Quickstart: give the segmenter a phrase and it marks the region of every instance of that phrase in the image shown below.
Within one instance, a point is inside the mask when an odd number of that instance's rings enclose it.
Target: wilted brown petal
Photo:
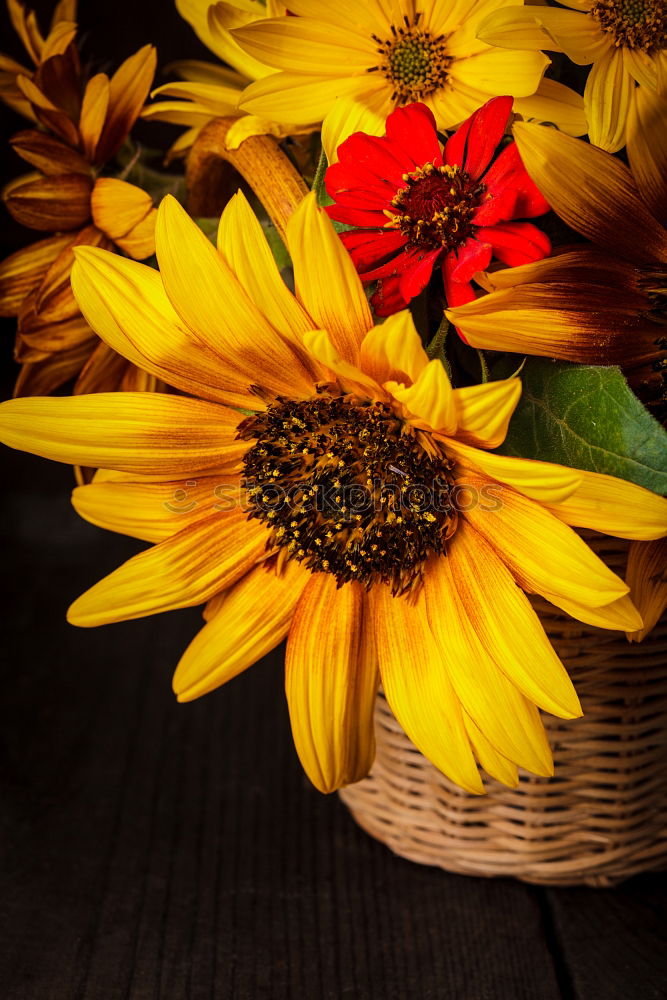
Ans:
[[[80,174],[66,174],[42,178],[12,188],[4,196],[7,207],[12,216],[20,223],[35,230],[58,232],[76,229],[84,225],[90,217],[90,196],[92,188],[92,180]]]
[[[28,129],[14,135],[10,140],[10,144],[20,157],[37,168],[46,175],[56,175],[68,173],[80,173],[86,175],[91,174],[91,167],[82,155],[56,138],[36,129]]]
[[[69,236],[53,237],[33,243],[27,247],[16,252],[0,263],[0,316],[13,316],[17,315],[26,296],[36,288],[59,253],[69,242]]]

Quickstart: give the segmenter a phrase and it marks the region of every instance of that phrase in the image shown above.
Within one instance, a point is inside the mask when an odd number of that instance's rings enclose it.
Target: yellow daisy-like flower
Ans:
[[[215,118],[237,117],[238,121],[230,128],[226,138],[227,149],[235,150],[248,136],[270,134],[279,138],[313,129],[285,128],[280,122],[245,114],[239,108],[239,100],[244,89],[251,81],[260,79],[273,72],[272,68],[246,53],[232,37],[231,30],[270,16],[286,14],[286,5],[270,0],[266,5],[255,0],[235,0],[213,3],[208,0],[175,0],[179,13],[192,27],[202,42],[227,65],[223,66],[198,60],[178,61],[170,67],[182,76],[182,81],[165,84],[155,89],[151,96],[165,98],[146,107],[142,115],[145,119],[160,120],[187,126],[187,130],[173,144],[169,153],[170,157],[184,154],[192,147],[203,127]]]
[[[296,124],[324,120],[325,145],[331,153],[335,143],[325,137],[331,127],[339,143],[347,136],[344,125],[353,104],[361,107],[364,115],[353,114],[351,127],[376,134],[383,129],[386,118],[396,106],[420,100],[433,111],[439,128],[449,129],[466,119],[492,96],[512,94],[515,98],[514,110],[529,117],[559,123],[562,117],[569,130],[579,127],[578,96],[557,82],[541,80],[550,61],[542,53],[496,48],[476,38],[481,20],[492,10],[503,6],[507,0],[401,0],[395,3],[384,0],[366,4],[320,0],[296,0],[288,5],[292,16],[265,19],[231,31],[233,36],[247,53],[280,71],[249,85],[240,104],[248,113]]]
[[[585,86],[584,101],[591,142],[610,152],[620,150],[649,115],[661,135],[656,134],[656,144],[667,145],[667,122],[657,109],[646,108],[647,103],[652,105],[667,94],[667,5],[664,0],[562,0],[564,7],[505,6],[489,15],[480,26],[479,37],[488,43],[513,49],[562,51],[576,63],[582,65],[593,64]],[[639,90],[647,91],[641,97],[644,106],[638,108]]]
[[[536,706],[567,719],[581,714],[576,693],[526,596],[534,591],[583,621],[622,630],[642,628],[625,584],[602,563],[569,525],[582,525],[625,536],[652,540],[667,532],[667,502],[635,485],[609,477],[488,452],[502,442],[522,388],[517,378],[453,390],[440,362],[428,359],[407,311],[374,327],[360,280],[334,229],[310,194],[287,224],[287,243],[293,260],[296,295],[283,284],[259,224],[242,195],[236,195],[221,217],[217,251],[173,198],[161,203],[156,230],[159,271],[95,248],[79,250],[72,280],[80,308],[101,337],[116,350],[188,395],[117,393],[53,399],[16,399],[0,407],[0,436],[5,443],[65,462],[80,463],[106,470],[74,493],[75,508],[92,522],[155,543],[76,599],[68,614],[72,624],[92,626],[207,602],[206,623],[177,666],[173,688],[183,702],[211,691],[255,662],[287,636],[286,689],[295,743],[305,771],[325,793],[365,776],[374,758],[372,707],[380,678],[395,715],[419,750],[466,790],[484,791],[474,756],[492,776],[513,785],[518,765],[540,774],[552,773],[551,755]]]

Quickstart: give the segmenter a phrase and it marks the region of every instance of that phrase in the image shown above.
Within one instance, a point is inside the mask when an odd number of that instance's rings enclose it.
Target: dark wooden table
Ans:
[[[337,1000],[346,996],[355,1000],[650,1000],[667,997],[665,875],[643,875],[614,890],[542,889],[507,880],[483,880],[448,874],[401,860],[360,831],[336,796],[322,797],[305,780],[293,750],[283,693],[281,657],[277,652],[214,694],[189,705],[177,705],[170,691],[171,669],[200,622],[197,609],[89,631],[67,626],[64,611],[72,598],[140,547],[133,541],[101,531],[79,520],[68,504],[71,470],[3,449],[3,608],[0,794],[0,996],[5,1000]]]

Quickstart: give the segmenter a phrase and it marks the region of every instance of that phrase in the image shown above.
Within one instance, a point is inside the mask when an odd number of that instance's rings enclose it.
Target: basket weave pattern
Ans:
[[[520,773],[519,787],[511,789],[483,775],[488,794],[478,797],[461,790],[434,768],[411,743],[392,715],[381,692],[378,696],[375,713],[377,758],[369,778],[339,793],[361,827],[403,857],[456,872],[481,876],[511,875],[528,882],[544,884],[610,886],[638,872],[667,866],[667,620],[663,620],[641,644],[629,644],[624,635],[580,624],[539,599],[534,604],[554,645],[570,673],[583,705],[584,717],[570,722],[543,715],[555,761],[555,776],[550,779]],[[587,539],[610,567],[623,575],[628,543],[593,535]]]

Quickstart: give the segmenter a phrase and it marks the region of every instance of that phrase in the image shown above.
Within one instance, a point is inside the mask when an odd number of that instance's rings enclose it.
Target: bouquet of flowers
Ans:
[[[481,770],[506,785],[517,785],[519,768],[546,777],[554,766],[539,710],[569,720],[582,714],[577,693],[530,600],[536,594],[579,622],[643,639],[659,619],[666,597],[667,461],[667,8],[661,0],[578,0],[510,5],[504,0],[290,0],[289,9],[273,0],[176,0],[178,10],[218,60],[177,64],[180,79],[151,90],[157,53],[146,45],[110,75],[81,68],[74,0],[59,0],[47,35],[18,0],[7,3],[31,65],[0,61],[0,98],[30,120],[11,145],[35,172],[10,183],[3,195],[7,211],[41,237],[0,264],[0,311],[17,319],[18,397],[0,405],[0,438],[8,445],[75,466],[74,508],[87,521],[151,544],[73,602],[68,620],[84,628],[202,604],[205,622],[175,667],[174,688],[179,701],[197,698],[227,682],[286,639],[285,685],[295,745],[307,776],[324,793],[366,777],[375,757],[373,710],[379,685],[401,727],[428,760],[468,793],[484,792]],[[148,152],[129,137],[138,116],[186,127],[168,151]],[[592,531],[631,540],[626,577],[613,572],[588,543]]]

